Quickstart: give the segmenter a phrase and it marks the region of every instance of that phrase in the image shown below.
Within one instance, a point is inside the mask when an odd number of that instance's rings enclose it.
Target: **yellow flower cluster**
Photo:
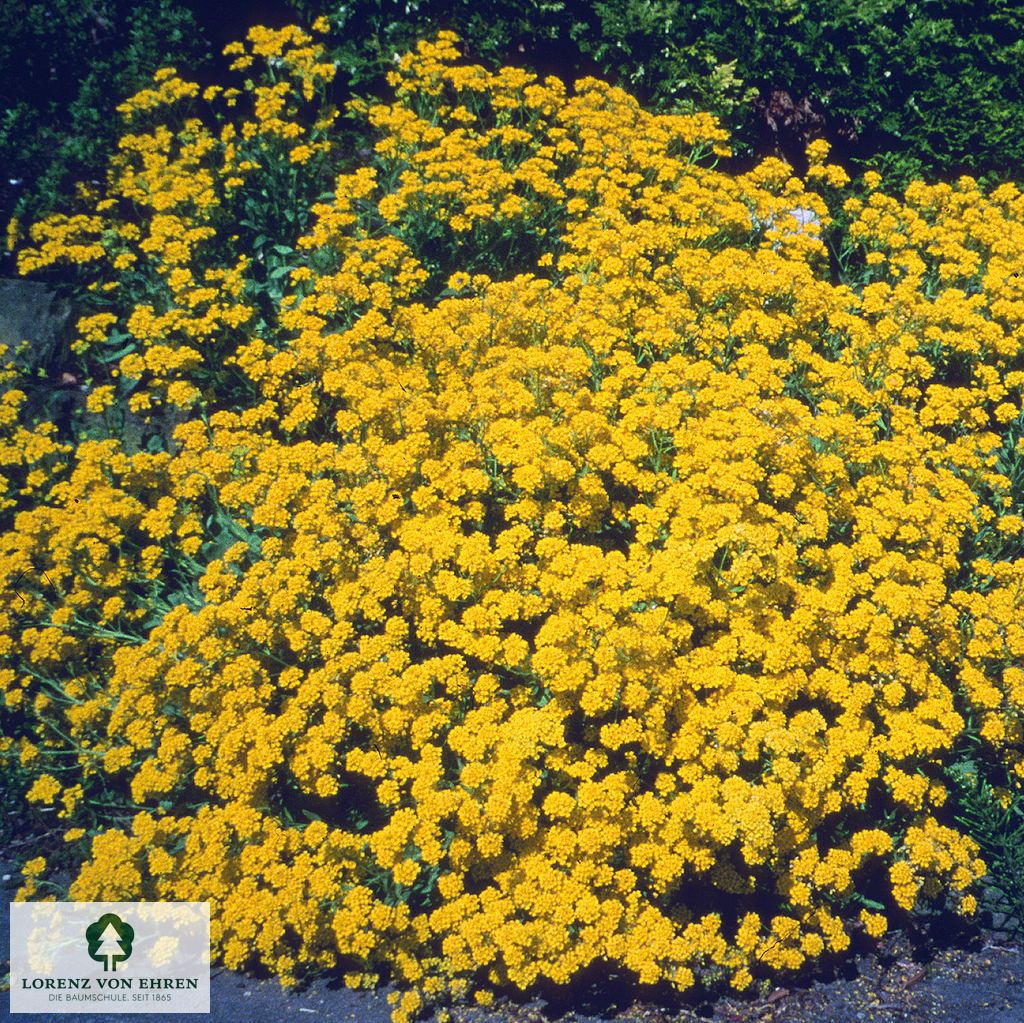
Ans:
[[[393,77],[395,104],[360,108],[379,134],[373,165],[339,176],[332,199],[315,204],[274,322],[242,302],[251,268],[246,257],[212,268],[206,256],[233,180],[261,170],[235,161],[250,135],[290,139],[289,103],[327,72],[298,30],[251,32],[251,54],[285,60],[294,81],[253,91],[256,119],[215,133],[197,123],[126,138],[107,201],[140,203],[138,225],[108,207],[81,221],[82,241],[64,219],[35,228],[22,267],[108,259],[96,282],[123,286],[138,262],[165,283],[167,302],[136,306],[122,326],[139,344],[119,365],[142,394],[190,405],[214,359],[245,379],[239,398],[216,395],[177,428],[170,452],[127,455],[116,440],[83,444],[26,498],[0,549],[3,576],[44,569],[53,583],[0,593],[5,711],[23,715],[23,734],[5,752],[37,776],[29,799],[53,801],[78,778],[116,777],[137,807],[132,825],[96,833],[72,898],[210,900],[214,942],[230,967],[260,960],[289,982],[308,969],[344,964],[356,985],[387,963],[411,989],[394,1003],[398,1023],[425,1004],[482,984],[563,983],[597,960],[619,963],[644,983],[746,985],[848,946],[855,925],[876,936],[920,899],[947,897],[968,914],[985,864],[945,812],[944,764],[972,718],[995,754],[1019,764],[1024,738],[1021,515],[1004,463],[1024,384],[1024,199],[1015,189],[912,185],[901,201],[871,190],[847,209],[869,279],[862,291],[831,283],[821,232],[831,225],[827,203],[778,159],[731,177],[697,159],[727,141],[709,116],[651,116],[621,91],[587,78],[573,90],[515,69],[464,67],[450,33],[404,57]],[[78,324],[86,357],[115,322],[103,308]],[[168,77],[126,106],[143,112],[183,93]],[[809,181],[845,182],[816,143]],[[885,901],[885,913],[853,909],[863,885]],[[58,780],[50,765],[71,749],[80,774]],[[962,554],[981,542],[996,543],[987,559]],[[39,433],[37,461],[59,452]]]

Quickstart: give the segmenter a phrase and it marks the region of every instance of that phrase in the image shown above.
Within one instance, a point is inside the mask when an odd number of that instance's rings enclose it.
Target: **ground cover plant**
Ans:
[[[390,74],[391,101],[349,105],[376,138],[364,165],[336,175],[331,151],[339,113],[325,99],[335,68],[308,33],[258,28],[231,50],[239,86],[202,88],[168,68],[122,107],[126,128],[103,189],[30,229],[21,271],[72,273],[87,303],[73,348],[89,392],[69,432],[30,417],[15,369],[4,392],[0,620],[4,772],[65,839],[63,851],[26,862],[20,898],[54,897],[53,863],[72,866],[71,899],[211,901],[215,950],[231,968],[262,964],[290,983],[317,969],[340,969],[355,986],[389,972],[403,987],[394,1018],[495,988],[567,983],[596,962],[650,985],[741,989],[848,951],[852,942],[937,908],[972,917],[986,870],[959,792],[1012,804],[1021,780],[1024,633],[1021,604],[1024,196],[1011,184],[986,192],[971,178],[886,194],[876,174],[851,185],[822,142],[810,144],[804,178],[773,158],[740,175],[719,170],[729,137],[709,114],[652,115],[617,88],[465,63],[450,33],[418,44]],[[844,283],[831,270],[821,233],[835,237]]]

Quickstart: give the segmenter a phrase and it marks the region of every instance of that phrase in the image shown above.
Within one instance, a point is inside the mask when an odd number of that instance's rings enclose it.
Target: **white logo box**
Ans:
[[[162,902],[16,902],[10,904],[10,1013],[210,1013],[210,903]]]

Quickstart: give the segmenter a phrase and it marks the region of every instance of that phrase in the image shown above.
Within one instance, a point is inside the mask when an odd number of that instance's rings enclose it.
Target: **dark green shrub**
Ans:
[[[830,137],[838,156],[874,166],[898,185],[916,176],[945,177],[965,172],[999,178],[1011,177],[1024,158],[1024,13],[1018,4],[969,0],[741,0],[731,3],[672,0],[598,0],[586,6],[561,0],[497,0],[484,6],[469,0],[358,0],[345,4],[287,0],[302,18],[329,13],[335,28],[333,52],[348,86],[358,91],[377,87],[396,53],[439,28],[456,30],[476,58],[518,63],[568,78],[594,72],[627,88],[642,101],[659,109],[705,109],[724,119],[741,153],[778,147],[798,163],[804,142],[818,133]],[[775,116],[775,128],[768,123],[774,96],[781,104],[805,102],[805,116]]]

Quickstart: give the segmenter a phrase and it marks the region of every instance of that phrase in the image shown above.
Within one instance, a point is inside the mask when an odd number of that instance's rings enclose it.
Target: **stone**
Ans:
[[[61,361],[68,341],[68,328],[71,315],[71,304],[42,282],[19,279],[0,278],[0,347],[6,348],[6,352],[0,354],[0,362],[13,361],[20,371],[33,375],[40,368],[56,369]],[[17,351],[22,341],[29,342],[24,351]]]

